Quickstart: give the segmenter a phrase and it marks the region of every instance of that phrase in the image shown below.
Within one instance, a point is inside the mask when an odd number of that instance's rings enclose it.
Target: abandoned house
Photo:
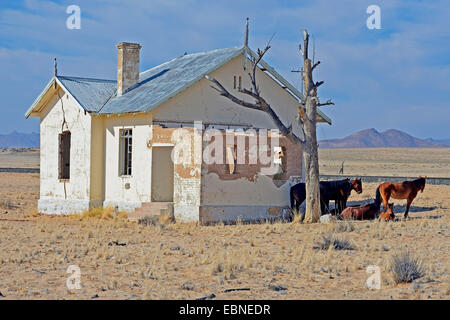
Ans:
[[[163,212],[172,212],[176,220],[209,222],[262,219],[282,216],[289,206],[289,187],[302,179],[302,151],[300,146],[293,144],[285,137],[279,137],[279,147],[270,145],[266,150],[269,157],[276,156],[277,172],[262,173],[264,166],[260,161],[243,163],[235,162],[241,152],[248,153],[253,149],[249,142],[261,131],[277,128],[265,112],[244,108],[221,96],[204,77],[209,74],[242,99],[249,99],[237,91],[240,87],[251,87],[247,70],[256,54],[247,46],[236,47],[184,55],[145,71],[139,72],[141,45],[132,43],[118,43],[118,56],[117,81],[74,77],[55,75],[25,114],[27,118],[31,116],[40,117],[40,195],[38,209],[40,213],[57,214],[79,213],[97,207],[112,207],[119,211],[127,211],[130,218],[138,219],[146,215],[157,215]],[[296,121],[301,93],[263,60],[258,65],[256,76],[263,96],[286,125],[293,123],[294,134],[301,136],[301,131]],[[227,136],[223,143],[223,164],[198,161],[175,163],[172,156],[173,150],[182,145],[180,150],[194,149],[195,144],[186,143],[186,135],[200,143],[201,155],[211,142],[204,138],[210,128]],[[331,124],[331,120],[319,110],[316,120]],[[240,151],[237,143],[240,137],[247,142]]]

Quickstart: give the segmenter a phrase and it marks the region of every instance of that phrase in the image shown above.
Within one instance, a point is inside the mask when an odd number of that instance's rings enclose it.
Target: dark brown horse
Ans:
[[[386,182],[379,185],[376,192],[376,197],[380,202],[382,198],[384,211],[386,211],[387,205],[390,198],[391,197],[395,199],[406,199],[407,201],[406,210],[404,214],[405,219],[408,215],[410,206],[419,191],[423,192],[426,182],[426,176],[424,176],[412,181],[405,181],[400,183]]]
[[[334,199],[337,213],[338,214],[345,208],[347,200],[352,190],[354,190],[358,193],[362,193],[362,184],[361,179],[357,179],[350,181],[350,179],[343,179],[345,180],[331,181],[321,181],[319,186],[320,190],[321,215],[329,213],[329,201]],[[291,209],[298,211],[300,206],[306,198],[305,183],[299,183],[291,187],[290,192]]]
[[[381,220],[387,221],[396,219],[393,210],[393,203],[389,204],[387,212],[383,212],[379,217],[378,215],[380,206],[379,202],[375,201],[374,203],[368,204],[364,206],[358,207],[347,207],[340,215],[341,218],[345,220],[370,220],[374,219],[378,217]]]
[[[352,190],[354,190],[359,194],[361,194],[363,190],[362,189],[362,182],[360,178],[356,178],[353,180],[348,182],[350,182],[350,183],[343,186],[340,190],[340,194],[338,194],[338,197],[334,198],[335,202],[335,214],[340,214],[347,206],[347,201],[350,195]],[[350,179],[345,179],[348,180]]]

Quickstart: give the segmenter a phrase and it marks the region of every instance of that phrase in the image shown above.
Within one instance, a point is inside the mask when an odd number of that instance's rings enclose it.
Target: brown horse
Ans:
[[[341,218],[345,220],[372,220],[378,217],[381,220],[385,221],[394,220],[395,216],[393,210],[393,203],[389,204],[387,212],[383,212],[379,217],[378,215],[380,204],[376,202],[360,207],[347,207],[340,215]]]
[[[361,207],[347,207],[340,215],[341,219],[346,220],[372,220],[377,217],[382,220],[386,221],[395,219],[394,210],[394,204],[392,203],[389,204],[388,212],[384,212],[378,217],[378,213],[380,210],[380,202],[377,200],[374,201],[376,202],[367,204]]]
[[[427,176],[411,181],[406,181],[399,183],[385,182],[379,185],[376,192],[376,199],[379,201],[383,200],[383,205],[384,211],[386,211],[388,202],[391,197],[395,199],[407,199],[406,212],[405,210],[404,217],[408,217],[409,207],[419,191],[423,192],[425,185]]]
[[[393,209],[394,204],[392,203],[391,202],[388,206],[388,210],[386,212],[382,212],[379,216],[378,219],[384,221],[391,221],[395,220],[395,215]]]
[[[345,220],[368,220],[375,219],[377,215],[379,210],[379,206],[375,203],[371,203],[361,207],[348,207],[341,212],[340,217]]]

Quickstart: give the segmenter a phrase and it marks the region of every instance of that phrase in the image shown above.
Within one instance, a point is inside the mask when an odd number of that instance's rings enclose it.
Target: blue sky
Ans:
[[[381,131],[393,127],[419,137],[450,138],[450,3],[446,1],[395,0],[289,1],[239,1],[153,0],[149,1],[129,0],[73,0],[67,1],[21,0],[0,0],[0,111],[0,135],[13,131],[30,132],[39,130],[39,120],[35,118],[25,120],[24,113],[51,78],[53,71],[53,56],[58,59],[59,74],[65,75],[115,79],[117,58],[115,44],[122,41],[139,42],[143,47],[141,51],[141,71],[183,54],[239,45],[243,43],[245,16],[250,18],[250,48],[264,47],[273,34],[272,47],[264,58],[297,87],[300,83],[298,75],[289,71],[299,65],[298,43],[302,41],[301,29],[306,28],[314,38],[316,59],[322,61],[315,74],[315,80],[325,80],[318,93],[323,100],[333,98],[336,105],[322,108],[334,121],[332,126],[321,124],[318,129],[319,139],[325,139],[344,136],[358,130],[373,127]],[[71,3],[81,7],[81,30],[66,29],[66,9]],[[369,30],[366,26],[366,8],[374,3],[381,8],[381,30]]]

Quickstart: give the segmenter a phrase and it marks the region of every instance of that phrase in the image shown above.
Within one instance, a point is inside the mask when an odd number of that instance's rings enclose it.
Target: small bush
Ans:
[[[146,216],[138,220],[138,224],[141,224],[145,226],[156,226],[158,223],[158,217],[156,216]]]
[[[344,221],[335,223],[334,230],[336,232],[350,232],[354,231],[354,226],[353,222],[346,220]]]
[[[146,216],[138,220],[138,224],[141,224],[145,226],[156,226],[158,225],[162,226],[168,224],[174,223],[175,221],[173,215],[169,214],[162,214],[158,216]]]
[[[14,209],[15,207],[10,200],[1,200],[0,203],[0,208],[7,209]]]
[[[236,279],[237,273],[243,269],[245,265],[241,262],[242,257],[239,253],[230,251],[231,252],[225,251],[223,252],[221,251],[216,253],[216,255],[212,258],[213,262],[211,266],[211,274],[214,275],[221,273],[226,280],[231,280]]]
[[[401,283],[408,283],[413,281],[418,278],[422,277],[424,273],[423,263],[420,259],[414,256],[408,251],[406,250],[392,256],[390,264],[390,269],[393,275],[394,281],[396,284]]]
[[[333,234],[330,234],[326,236],[322,236],[322,238],[320,242],[316,243],[316,244],[313,248],[317,250],[327,250],[331,247],[335,250],[354,250],[353,246],[348,240],[344,239],[340,239],[336,238]]]

